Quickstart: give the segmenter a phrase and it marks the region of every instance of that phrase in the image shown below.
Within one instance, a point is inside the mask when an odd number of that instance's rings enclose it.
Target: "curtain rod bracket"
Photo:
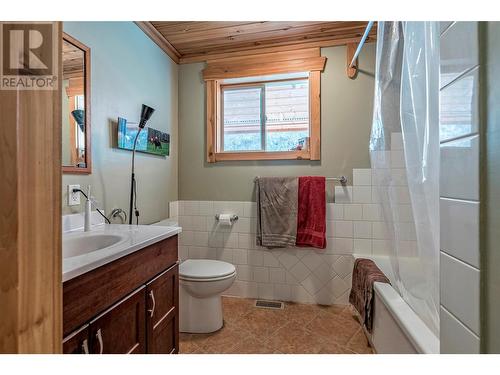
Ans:
[[[346,72],[348,77],[352,79],[355,78],[358,71],[358,57],[367,39],[371,29],[374,25],[374,21],[369,21],[366,28],[364,33],[356,49],[354,42],[347,44],[347,67]]]

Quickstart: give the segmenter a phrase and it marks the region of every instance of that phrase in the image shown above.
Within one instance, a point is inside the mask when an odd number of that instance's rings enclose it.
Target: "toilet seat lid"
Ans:
[[[179,269],[179,276],[191,279],[205,279],[218,278],[233,274],[235,271],[235,267],[231,264],[226,262],[214,260],[200,259],[188,259],[180,264]]]

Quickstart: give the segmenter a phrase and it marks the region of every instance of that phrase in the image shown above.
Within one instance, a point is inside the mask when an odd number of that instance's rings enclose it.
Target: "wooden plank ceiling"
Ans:
[[[343,22],[290,22],[284,21],[236,22],[217,22],[213,21],[199,22],[192,21],[174,22],[153,21],[137,23],[140,27],[173,58],[176,62],[185,63],[209,60],[233,56],[243,56],[258,53],[274,52],[313,47],[323,47],[351,43],[359,41],[368,23],[363,21]],[[368,40],[374,40],[376,35],[376,27],[373,27]]]
[[[84,52],[76,46],[66,41],[63,41],[62,55],[63,67],[63,79],[83,77],[84,73]]]

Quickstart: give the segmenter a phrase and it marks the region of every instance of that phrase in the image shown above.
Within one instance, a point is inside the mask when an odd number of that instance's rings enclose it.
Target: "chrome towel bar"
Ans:
[[[340,176],[338,177],[329,177],[325,178],[327,182],[328,181],[337,181],[341,183],[343,185],[347,184],[348,180],[346,176]],[[256,176],[254,179],[254,181],[255,183],[260,176]]]

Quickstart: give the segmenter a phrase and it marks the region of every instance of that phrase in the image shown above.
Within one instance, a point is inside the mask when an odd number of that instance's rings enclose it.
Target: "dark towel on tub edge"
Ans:
[[[270,248],[283,247],[290,247],[295,245],[297,232],[298,188],[298,177],[258,177],[256,181],[257,221],[257,232],[256,239],[257,245]]]
[[[373,286],[374,282],[378,282],[391,283],[385,275],[371,259],[359,258],[355,260],[352,278],[352,287],[349,298],[349,301],[359,313],[362,321],[370,333],[373,327],[373,307],[374,299]]]

